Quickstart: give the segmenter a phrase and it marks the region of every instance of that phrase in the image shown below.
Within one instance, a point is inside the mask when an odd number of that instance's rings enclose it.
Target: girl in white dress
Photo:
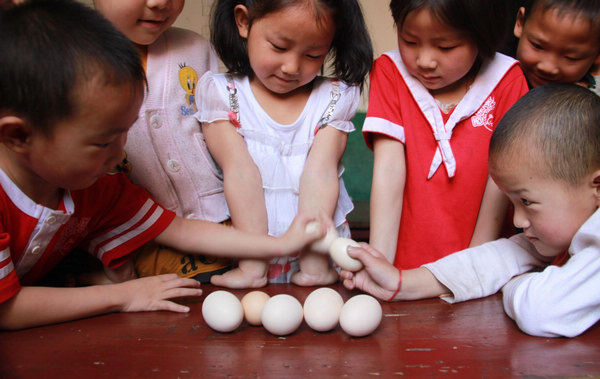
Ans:
[[[201,78],[197,92],[197,117],[200,121],[210,153],[223,171],[225,192],[234,228],[276,236],[285,232],[298,211],[320,211],[332,217],[339,234],[348,237],[350,233],[345,217],[354,207],[341,179],[343,168],[340,161],[346,145],[347,133],[354,130],[352,119],[359,103],[360,88],[372,64],[372,47],[357,0],[330,1],[318,0],[258,0],[252,1],[220,0],[215,3],[211,22],[211,39],[217,53],[228,70],[227,74],[208,73]],[[222,275],[211,277],[212,284],[235,288],[257,288],[272,282],[292,282],[299,285],[326,285],[338,280],[338,274],[331,267],[327,256],[307,249],[295,257],[265,261],[244,259],[239,261],[238,267]],[[327,56],[331,56],[335,80],[319,76]]]

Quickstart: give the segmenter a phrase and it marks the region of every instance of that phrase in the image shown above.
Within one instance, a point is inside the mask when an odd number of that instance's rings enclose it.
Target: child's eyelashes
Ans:
[[[533,204],[532,203],[530,200],[523,198],[520,199],[521,203],[525,206],[529,206]]]
[[[538,50],[542,50],[544,49],[542,45],[536,42],[532,41],[530,41],[531,46],[535,49]]]
[[[566,56],[565,55],[565,59],[569,61],[576,62],[581,60],[584,59],[580,57]]]
[[[453,44],[448,44],[433,46],[440,50],[445,51],[449,51],[454,49],[460,45],[456,44],[452,43]],[[419,45],[417,41],[404,38],[401,38],[401,41],[404,45],[412,47]]]
[[[439,49],[444,51],[448,51],[453,49],[457,47],[457,45],[454,45],[450,46],[438,46]]]
[[[305,54],[304,56],[309,59],[313,60],[317,60],[322,59],[324,55],[326,55],[327,52],[323,53],[311,54]],[[289,48],[281,46],[277,44],[271,42],[271,45],[274,50],[278,52],[285,52],[289,51]]]
[[[272,46],[275,50],[280,51],[286,51],[287,49],[278,45],[277,45],[273,43],[271,43]]]

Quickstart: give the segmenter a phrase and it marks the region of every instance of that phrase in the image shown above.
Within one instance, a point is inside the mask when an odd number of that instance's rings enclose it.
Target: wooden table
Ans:
[[[189,314],[159,312],[111,314],[57,325],[12,332],[0,332],[0,378],[129,378],[133,377],[156,378],[248,377],[253,378],[314,377],[451,377],[455,378],[566,377],[600,376],[600,323],[576,339],[553,339],[532,337],[522,333],[504,313],[499,295],[460,304],[450,305],[438,299],[401,303],[382,303],[384,316],[381,326],[371,335],[361,338],[348,337],[338,326],[333,332],[318,333],[311,330],[304,322],[294,334],[284,337],[273,336],[261,327],[252,327],[245,323],[235,332],[224,334],[212,331],[202,320],[201,309],[203,297],[217,288],[206,285],[202,299],[182,300],[193,308]],[[302,302],[314,288],[302,288],[291,285],[271,285],[263,290],[270,294],[289,293]],[[346,300],[356,293],[348,291],[339,286],[333,286]],[[233,290],[240,299],[249,290]]]

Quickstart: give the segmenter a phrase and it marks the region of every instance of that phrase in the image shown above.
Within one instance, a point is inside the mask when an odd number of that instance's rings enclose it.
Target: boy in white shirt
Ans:
[[[400,271],[390,264],[382,254],[366,244],[358,248],[349,247],[349,254],[363,262],[366,268],[354,273],[343,271],[344,284],[348,289],[358,288],[384,300],[408,300],[439,296],[450,303],[492,295],[502,288],[505,311],[524,332],[532,335],[550,337],[563,336],[572,337],[580,334],[600,320],[600,210],[600,98],[584,88],[571,84],[547,84],[531,90],[507,112],[494,132],[490,143],[489,166],[491,176],[501,190],[508,196],[514,207],[514,225],[524,231],[508,239],[502,239],[461,251],[416,269]]]

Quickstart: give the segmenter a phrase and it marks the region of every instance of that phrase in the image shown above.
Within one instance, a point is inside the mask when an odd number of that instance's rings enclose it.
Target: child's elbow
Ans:
[[[523,332],[533,336],[544,337],[575,337],[584,331],[579,329],[573,323],[565,322],[565,317],[561,317],[561,315],[557,314],[556,309],[550,304],[528,304],[513,308],[511,317],[513,318],[518,326]]]
[[[22,329],[25,327],[18,318],[13,317],[14,315],[10,312],[10,308],[5,303],[0,305],[0,331],[10,331]]]

